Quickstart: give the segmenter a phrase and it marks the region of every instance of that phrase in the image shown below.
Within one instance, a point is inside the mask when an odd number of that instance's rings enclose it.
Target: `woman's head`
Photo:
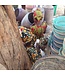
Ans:
[[[42,20],[43,16],[42,11],[40,9],[36,9],[33,13],[34,22],[37,23],[38,23]]]

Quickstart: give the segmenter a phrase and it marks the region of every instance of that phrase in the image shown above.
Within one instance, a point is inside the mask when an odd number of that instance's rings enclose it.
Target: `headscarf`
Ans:
[[[40,9],[36,9],[33,13],[33,17],[36,18],[39,22],[43,17],[43,15],[41,10]]]

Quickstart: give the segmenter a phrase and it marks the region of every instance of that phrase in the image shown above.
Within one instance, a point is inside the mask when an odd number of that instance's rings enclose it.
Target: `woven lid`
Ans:
[[[32,70],[65,70],[65,58],[61,56],[57,55],[53,55],[55,56],[49,56],[42,58],[41,58],[35,62],[33,66],[32,65]]]

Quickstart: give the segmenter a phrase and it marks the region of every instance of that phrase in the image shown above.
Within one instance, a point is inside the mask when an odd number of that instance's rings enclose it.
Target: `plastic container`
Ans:
[[[54,54],[58,54],[60,52],[54,48],[53,47],[51,44],[51,53]]]
[[[65,30],[65,16],[60,16],[56,18],[53,20],[53,27],[58,30],[60,31],[60,29],[63,33]]]
[[[65,31],[59,30],[55,28],[53,28],[53,32],[62,36],[62,37],[65,36]]]
[[[18,9],[15,9],[16,20],[19,21],[21,21],[23,18],[27,13],[27,11],[21,8],[16,8]]]
[[[44,18],[48,25],[52,24],[54,13],[54,9],[52,5],[46,5],[44,6],[45,14]]]
[[[56,14],[57,5],[53,5],[54,9],[54,17]]]
[[[63,48],[62,46],[59,50],[59,55],[64,56],[65,58],[65,53],[63,52]]]
[[[63,50],[62,46],[59,50],[59,55],[62,55],[62,48]]]
[[[55,50],[55,53],[57,51],[59,53],[59,51],[61,47],[64,47],[62,52],[65,54],[65,41],[64,41],[64,38],[65,38],[65,16],[60,16],[54,19],[54,21],[53,21],[52,49],[54,49]],[[64,42],[63,41],[64,41]]]
[[[57,32],[54,32],[54,36],[61,40],[64,40],[65,36],[65,35],[61,35],[56,33]]]
[[[63,46],[63,51],[65,55],[65,39],[64,37]]]
[[[55,36],[53,34],[53,40],[59,42],[59,43],[63,43],[63,40],[59,39]]]

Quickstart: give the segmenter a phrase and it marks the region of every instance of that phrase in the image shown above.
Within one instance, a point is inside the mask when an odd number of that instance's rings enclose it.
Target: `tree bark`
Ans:
[[[27,70],[31,68],[31,64],[28,56],[26,50],[20,37],[20,36],[17,25],[16,20],[15,13],[14,15],[13,7],[10,5],[3,5],[5,6],[0,6],[0,65],[1,63],[4,67],[5,66],[6,69],[11,70],[25,70],[26,69]]]

